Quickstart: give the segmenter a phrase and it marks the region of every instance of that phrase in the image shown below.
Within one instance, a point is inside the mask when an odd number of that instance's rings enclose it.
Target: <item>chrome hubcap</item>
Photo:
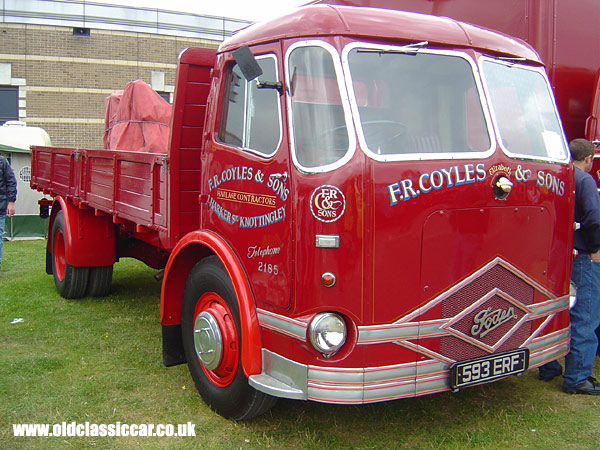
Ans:
[[[196,318],[194,324],[194,344],[197,355],[204,367],[209,370],[213,370],[217,368],[221,360],[223,352],[223,342],[221,333],[217,321],[213,315],[206,311],[202,311]]]

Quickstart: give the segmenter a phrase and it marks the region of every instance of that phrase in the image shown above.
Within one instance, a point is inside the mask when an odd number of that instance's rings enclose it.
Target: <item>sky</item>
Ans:
[[[267,19],[289,11],[301,5],[308,3],[311,0],[166,0],[98,0],[100,3],[153,8],[175,11],[179,11],[241,19],[252,21],[258,21]]]

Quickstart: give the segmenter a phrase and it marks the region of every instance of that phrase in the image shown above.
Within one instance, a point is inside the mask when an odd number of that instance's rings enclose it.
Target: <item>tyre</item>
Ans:
[[[250,386],[243,372],[241,361],[241,339],[239,311],[234,289],[225,269],[219,259],[215,255],[198,262],[190,273],[185,288],[182,309],[182,338],[189,370],[197,389],[205,402],[214,410],[226,418],[234,420],[247,420],[265,413],[275,404],[276,398],[256,390]]]
[[[87,289],[87,295],[94,297],[103,297],[108,295],[111,286],[113,270],[113,265],[109,266],[97,267],[89,267],[89,275]]]
[[[56,288],[60,295],[64,298],[71,299],[80,298],[84,296],[87,290],[89,271],[88,267],[73,267],[66,262],[66,237],[63,212],[61,210],[57,215],[54,222],[51,235],[52,243],[52,271]]]

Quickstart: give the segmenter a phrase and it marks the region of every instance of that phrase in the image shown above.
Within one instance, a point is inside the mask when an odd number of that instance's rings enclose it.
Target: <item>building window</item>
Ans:
[[[18,120],[18,87],[14,86],[0,86],[0,125],[10,120]]]
[[[88,28],[78,27],[74,27],[73,30],[73,36],[89,37],[90,35],[90,29]]]
[[[160,91],[155,91],[161,96],[159,97],[163,98],[166,102],[171,103],[171,94],[170,92]]]

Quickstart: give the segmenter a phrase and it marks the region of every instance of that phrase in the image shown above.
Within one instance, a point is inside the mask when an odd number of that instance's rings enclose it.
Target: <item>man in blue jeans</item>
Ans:
[[[574,233],[574,247],[580,254],[573,262],[571,280],[576,286],[576,302],[570,311],[571,333],[570,351],[565,357],[565,368],[563,386],[564,392],[572,394],[600,395],[600,384],[592,375],[598,343],[595,331],[600,324],[600,199],[595,181],[589,173],[592,167],[595,146],[585,139],[575,139],[569,144],[575,170],[575,222],[581,225]],[[539,378],[548,381],[562,373],[562,367],[556,360],[539,367]]]
[[[0,156],[0,266],[1,268],[3,242],[2,238],[3,234],[6,215],[12,217],[15,212],[15,205],[17,190],[17,185],[15,177],[11,167],[7,160],[2,156]]]

